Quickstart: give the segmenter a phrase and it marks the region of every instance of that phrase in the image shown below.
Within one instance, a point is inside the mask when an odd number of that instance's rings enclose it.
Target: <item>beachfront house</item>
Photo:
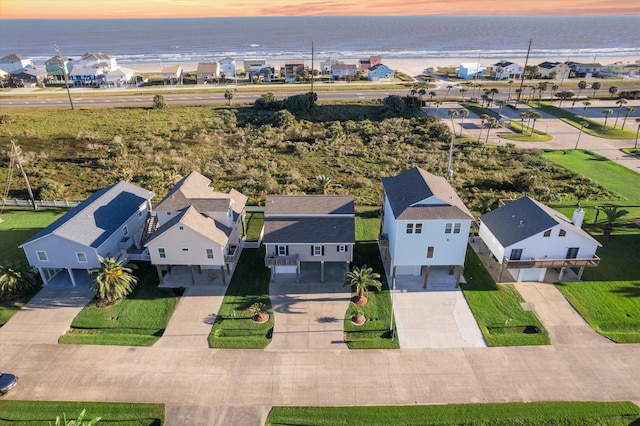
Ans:
[[[504,60],[499,61],[501,62],[495,63],[492,67],[491,72],[495,80],[514,79],[520,79],[523,71],[523,67],[521,65]]]
[[[219,72],[222,77],[227,78],[236,77],[236,68],[235,59],[230,57],[226,57],[218,62],[219,64]]]
[[[560,269],[560,281],[566,268],[579,268],[578,278],[580,278],[585,267],[598,267],[599,259],[596,255],[596,249],[602,245],[581,228],[585,212],[579,208],[575,210],[571,220],[555,210],[529,197],[525,196],[517,200],[509,202],[481,216],[479,232],[483,247],[487,248],[500,265],[498,281],[502,279],[505,270],[509,272],[517,282],[526,281],[544,281],[548,267]]]
[[[279,274],[296,274],[298,278],[301,270],[307,263],[320,264],[320,280],[324,281],[325,263],[344,265],[345,272],[352,260],[355,243],[355,224],[354,197],[347,195],[268,195],[266,201],[264,218],[264,235],[263,239],[266,249],[265,265],[271,269],[272,279]]]
[[[447,268],[451,274],[457,269],[456,278],[457,287],[463,270],[470,227],[474,219],[472,215],[445,178],[434,175],[418,167],[414,167],[396,176],[382,178],[383,191],[383,209],[379,241],[382,257],[387,273],[391,275],[393,286],[397,275],[424,276],[423,284],[426,288],[431,268]]]
[[[569,61],[567,64],[571,70],[570,77],[577,78],[590,78],[598,75],[602,71],[603,67],[600,63],[581,63]]]
[[[196,71],[196,84],[204,84],[217,83],[219,76],[219,64],[216,62],[206,62],[202,63],[198,63]]]
[[[74,86],[98,86],[106,81],[104,72],[99,68],[87,68],[74,66],[68,77]]]
[[[30,265],[38,270],[45,286],[60,273],[58,279],[69,282],[74,286],[79,281],[87,285],[89,280],[88,275],[89,270],[100,266],[98,256],[121,256],[128,259],[127,250],[134,245],[133,237],[144,225],[151,207],[152,192],[123,181],[98,191],[50,225],[23,243],[19,247],[23,249]],[[66,275],[60,274],[66,270]]]
[[[629,77],[632,78],[640,75],[640,63],[627,63],[617,62],[612,64],[605,66],[601,72],[601,75],[611,76],[621,78]]]
[[[0,68],[6,71],[11,74],[16,74],[22,72],[28,68],[34,68],[33,62],[31,58],[19,55],[14,53],[6,55],[0,58]]]
[[[377,64],[367,69],[367,79],[371,81],[388,81],[392,80],[395,76],[395,72],[384,64]]]
[[[181,85],[183,78],[183,71],[181,65],[175,65],[173,66],[167,66],[162,68],[161,72],[165,85]]]
[[[304,61],[300,60],[298,61],[293,61],[285,62],[281,70],[281,75],[286,79],[298,79],[303,71],[305,70],[305,66]]]
[[[538,64],[538,72],[536,76],[537,78],[556,79],[563,80],[569,78],[570,70],[569,66],[565,63],[559,62],[552,62],[546,61]]]
[[[368,58],[359,60],[359,66],[360,70],[367,70],[372,67],[376,65],[378,65],[382,63],[382,59],[380,55],[373,55]]]
[[[47,79],[47,72],[41,69],[29,68],[29,67],[20,72],[10,74],[9,81],[10,85],[15,87],[34,88],[40,88],[44,87]]]
[[[457,70],[457,77],[465,79],[473,79],[482,76],[486,72],[486,68],[478,63],[460,63],[460,64]]]
[[[93,53],[87,52],[77,61],[75,67],[88,69],[92,68],[99,69],[103,74],[118,69],[116,58],[108,55],[101,52],[97,52]]]
[[[333,66],[341,63],[340,61],[328,59],[320,62],[320,73],[323,74],[331,74]]]
[[[358,74],[359,71],[357,66],[354,64],[349,64],[339,63],[332,66],[331,72],[331,76],[333,80],[342,80],[355,78]]]
[[[173,270],[188,269],[193,283],[196,275],[208,270],[220,270],[225,283],[225,273],[234,270],[240,255],[242,238],[244,231],[245,208],[247,197],[233,189],[227,193],[216,192],[210,185],[211,180],[199,173],[194,171],[179,181],[167,195],[154,209],[153,222],[149,228],[149,236],[144,243],[149,252],[151,263],[156,265],[161,282],[166,271]]]
[[[74,61],[71,59],[64,56],[55,56],[45,61],[45,68],[48,76],[56,80],[60,81],[64,81],[65,73],[68,77],[74,66]]]
[[[127,86],[133,79],[135,75],[135,70],[125,67],[118,67],[118,68],[109,72],[105,77],[106,81],[109,86],[122,87]]]

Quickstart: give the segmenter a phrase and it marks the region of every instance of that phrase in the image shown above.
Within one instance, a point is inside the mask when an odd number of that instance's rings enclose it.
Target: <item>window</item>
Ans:
[[[181,248],[181,251],[184,252],[188,252],[189,250],[189,248],[185,247]]]
[[[575,248],[569,248],[566,255],[566,259],[576,259],[578,254],[579,248],[577,247],[573,247]]]
[[[126,224],[122,229],[122,233],[124,237],[128,237],[129,234],[128,227]]]
[[[206,255],[207,259],[214,259],[214,250],[211,248],[207,248],[206,251]]]
[[[550,237],[551,233],[551,230],[548,230],[544,232],[543,237]]]
[[[421,234],[422,232],[422,225],[421,223],[417,223],[416,225],[415,223],[415,234]]]
[[[158,248],[158,252],[159,258],[163,259],[166,258],[166,253],[165,248]]]
[[[446,223],[445,226],[445,234],[450,234],[452,232],[453,224],[454,223]]]
[[[427,250],[426,257],[429,258],[433,258],[434,254],[434,246],[429,246],[428,248],[427,246]]]
[[[36,255],[37,255],[39,261],[44,262],[48,262],[48,258],[46,252],[44,251],[36,251]]]
[[[75,253],[76,255],[77,261],[81,263],[87,263],[87,257],[85,252],[77,252]]]
[[[288,254],[288,246],[282,245],[279,246],[278,245],[276,251],[278,256],[287,256]]]
[[[324,254],[324,247],[319,245],[315,245],[313,246],[312,247],[312,256],[323,256]]]
[[[338,245],[337,247],[337,251],[342,253],[347,252],[347,246],[345,245]]]
[[[454,226],[454,234],[459,234],[461,230],[461,223],[455,223]]]
[[[184,226],[180,225],[179,228],[179,230],[182,230],[180,231],[184,230]]]
[[[559,234],[560,237],[562,237],[566,236],[566,231],[564,229],[560,229]]]
[[[407,223],[406,228],[406,233],[408,234],[412,234],[414,229],[414,225],[411,223]]]
[[[521,260],[523,249],[512,249],[511,252],[510,256],[510,260]]]
[[[143,214],[142,211],[139,211],[138,213],[138,217],[142,217]]]

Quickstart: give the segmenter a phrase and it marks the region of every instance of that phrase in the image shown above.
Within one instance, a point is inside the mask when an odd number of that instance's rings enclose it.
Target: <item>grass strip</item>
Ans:
[[[139,346],[151,346],[161,337],[174,311],[182,291],[158,287],[158,278],[154,266],[147,263],[138,263],[138,269],[133,272],[139,279],[138,284],[133,292],[126,298],[108,307],[97,307],[95,303],[91,303],[84,308],[72,322],[70,332],[61,336],[58,342],[64,344],[85,344]]]
[[[505,284],[497,285],[474,251],[468,246],[466,257],[464,275],[467,282],[461,284],[462,291],[478,324],[487,344],[491,346],[508,346],[541,345],[550,344],[547,331],[534,313],[523,309],[521,305],[524,300],[513,285]]]
[[[640,419],[640,408],[631,402],[532,402],[526,403],[451,404],[447,405],[350,407],[273,407],[267,418],[266,425],[270,426],[283,425],[348,425],[352,426],[423,425],[466,425],[475,426],[486,425],[496,426],[529,425],[534,426],[546,425],[581,426],[600,425],[626,425],[633,424]]]
[[[640,280],[632,281],[565,282],[561,283],[556,283],[556,287],[594,330],[604,336],[618,343],[640,343]]]
[[[243,249],[243,250],[211,331],[208,341],[211,348],[241,349],[261,349],[267,346],[271,341],[274,323],[274,317],[269,294],[270,271],[264,264],[265,250],[263,245],[260,249]],[[271,315],[267,322],[260,324],[254,322],[249,307],[255,303],[265,303],[265,310]]]
[[[246,242],[255,242],[259,241],[260,236],[264,223],[264,213],[260,212],[250,212],[246,214],[245,222],[246,232]]]
[[[82,411],[86,409],[85,422],[100,417],[99,425],[116,426],[162,426],[165,421],[165,404],[133,403],[81,402],[49,401],[31,401],[7,400],[0,402],[0,425],[39,426],[45,426],[53,424],[57,416],[61,418],[66,417],[67,421],[76,420]]]

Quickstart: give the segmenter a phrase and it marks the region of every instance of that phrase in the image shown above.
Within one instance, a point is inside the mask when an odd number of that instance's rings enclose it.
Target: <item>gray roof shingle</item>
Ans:
[[[350,217],[322,218],[316,217],[314,218],[266,218],[263,241],[267,244],[325,244],[329,243],[344,244],[355,244],[355,227],[354,218]]]
[[[274,215],[297,216],[340,215],[354,215],[354,200],[353,196],[347,195],[268,195],[265,205],[265,217]]]

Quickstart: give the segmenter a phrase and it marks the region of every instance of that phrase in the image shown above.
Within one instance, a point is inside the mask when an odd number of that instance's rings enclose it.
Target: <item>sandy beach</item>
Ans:
[[[424,72],[424,69],[442,67],[457,67],[461,63],[478,62],[482,65],[488,67],[498,62],[500,59],[487,59],[479,58],[475,60],[468,58],[458,58],[454,57],[440,58],[418,58],[396,59],[385,59],[383,54],[382,59],[382,63],[397,71],[400,71],[412,76],[416,76]],[[120,65],[134,70],[140,73],[160,73],[163,66],[177,65],[181,65],[184,72],[194,72],[197,68],[197,62],[191,62],[187,63],[166,63],[122,64]],[[631,64],[640,61],[639,57],[607,57],[596,59],[597,62],[603,65],[607,65],[616,63]],[[564,62],[568,58],[540,57],[529,57],[529,65],[536,65],[545,61],[556,62]],[[524,65],[525,61],[525,56],[520,57],[506,57],[502,59]],[[269,64],[273,66],[277,69],[284,64],[285,61],[279,60],[270,61],[269,58],[265,58]],[[587,63],[593,62],[593,59],[587,58],[569,58],[573,61]],[[314,61],[314,68],[319,69],[320,64],[326,59],[317,57]],[[358,58],[341,60],[347,64],[357,64]],[[236,61],[237,66],[242,66],[242,58],[238,58]],[[311,66],[311,60],[305,60],[306,66]]]

